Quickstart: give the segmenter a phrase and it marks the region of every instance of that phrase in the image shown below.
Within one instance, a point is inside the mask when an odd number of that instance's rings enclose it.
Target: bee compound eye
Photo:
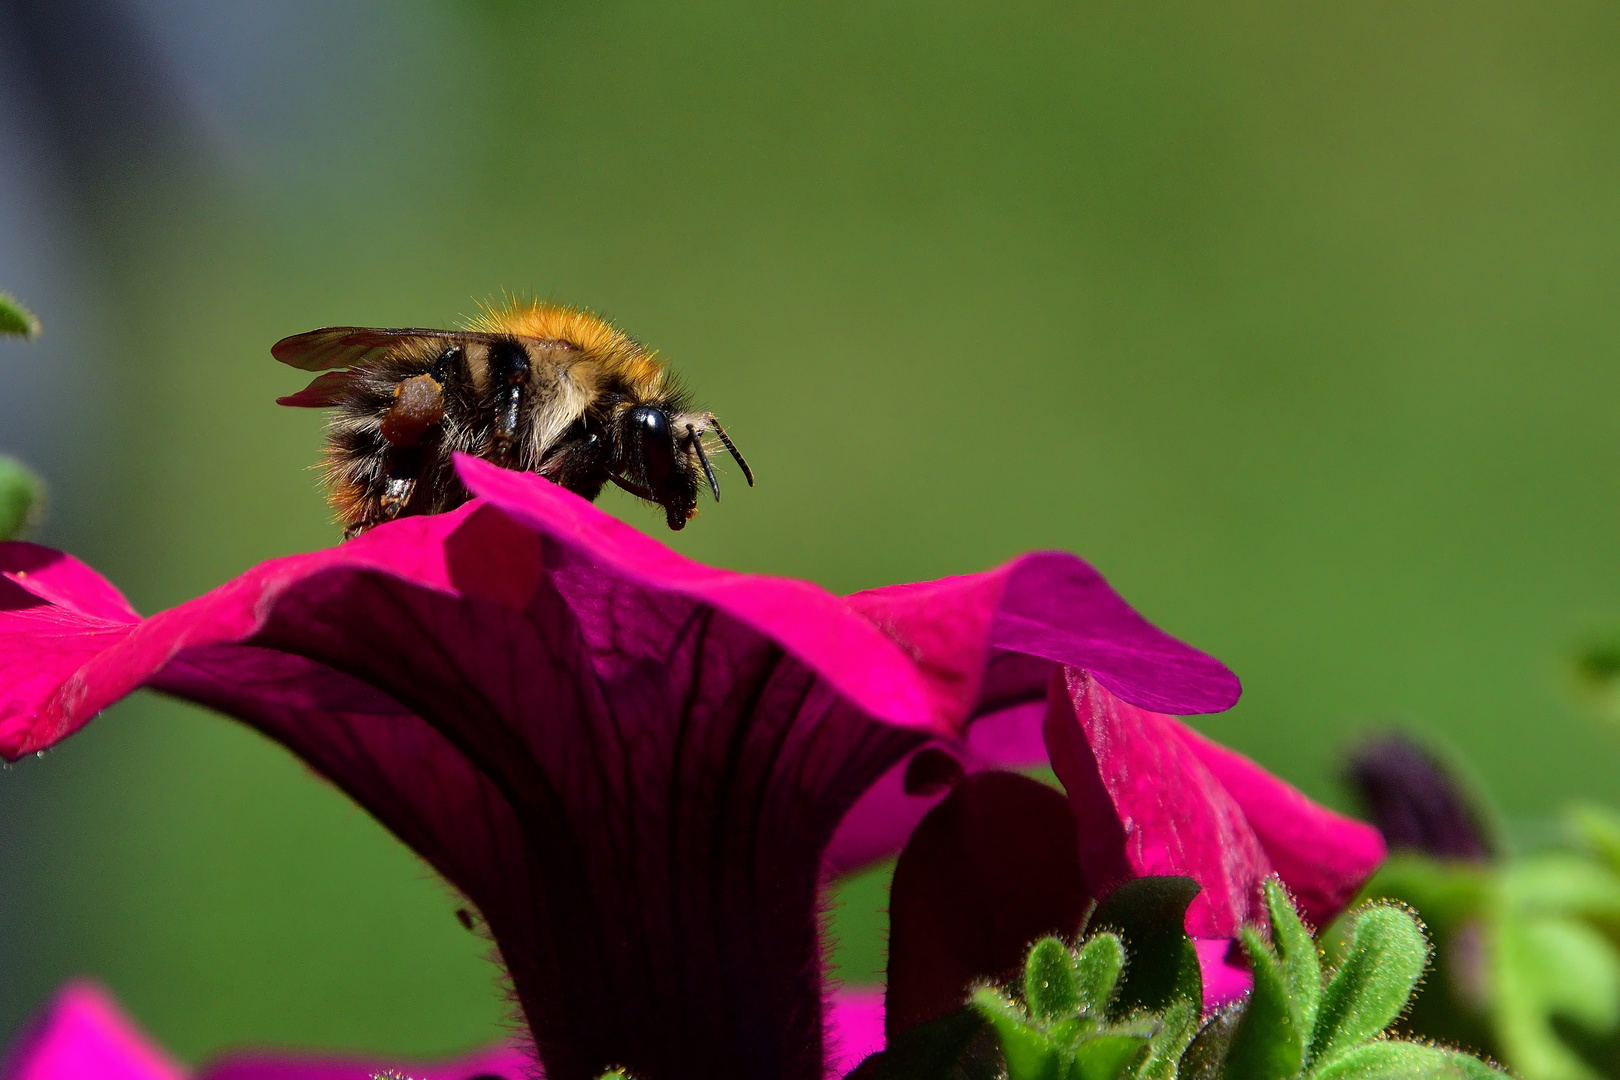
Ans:
[[[654,438],[666,440],[670,438],[670,423],[667,414],[661,409],[650,406],[639,406],[630,410],[628,417],[629,424],[645,438]]]
[[[675,449],[669,418],[662,409],[649,406],[639,406],[630,410],[626,418],[632,445],[637,448],[646,486],[653,492],[663,491],[675,471]]]

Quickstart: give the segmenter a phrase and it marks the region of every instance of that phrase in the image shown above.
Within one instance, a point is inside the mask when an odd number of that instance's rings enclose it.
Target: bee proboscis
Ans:
[[[669,528],[679,530],[696,512],[699,490],[706,485],[718,502],[721,489],[703,439],[712,434],[734,459],[751,487],[753,473],[712,412],[697,410],[660,358],[602,318],[573,307],[520,301],[487,311],[465,330],[329,327],[285,338],[271,348],[277,361],[321,373],[304,391],[277,400],[285,406],[333,408],[322,467],[332,506],[350,536],[396,516],[449,510],[470,498],[453,468],[453,452],[474,454],[506,467],[535,472],[591,500],[609,483],[663,508]]]

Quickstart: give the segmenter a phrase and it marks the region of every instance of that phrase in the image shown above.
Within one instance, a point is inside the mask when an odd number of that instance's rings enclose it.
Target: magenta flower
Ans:
[[[1220,663],[1151,627],[1080,560],[1060,553],[1032,554],[985,573],[836,597],[805,582],[720,571],[691,562],[544,480],[463,458],[458,467],[476,500],[449,514],[398,520],[333,549],[271,561],[188,603],[142,620],[110,585],[70,557],[26,544],[0,546],[7,583],[0,604],[0,752],[12,758],[53,744],[141,685],[214,707],[282,742],[358,800],[466,895],[488,923],[549,1080],[586,1080],[617,1064],[649,1080],[740,1077],[820,1080],[827,1055],[816,909],[825,873],[895,851],[951,780],[931,781],[916,752],[945,748],[976,770],[1035,749],[1054,677],[1132,710],[1116,747],[1092,756],[1112,806],[1075,794],[1084,859],[1108,872],[1087,886],[1100,891],[1124,873],[1178,866],[1217,892],[1199,929],[1226,938],[1270,866],[1341,899],[1370,871],[1371,848],[1331,866],[1266,814],[1326,814],[1232,754],[1220,782],[1257,793],[1243,808],[1269,859],[1157,844],[1157,829],[1187,824],[1143,814],[1155,792],[1131,771],[1154,739],[1173,714],[1219,711],[1237,700],[1238,682]],[[1096,863],[1094,828],[1145,838],[1119,861]],[[1060,774],[1071,769],[1072,740],[1046,722]],[[1329,843],[1362,827],[1335,818],[1308,838]],[[1239,834],[1223,827],[1175,834],[1202,845]],[[1226,812],[1217,798],[1175,803],[1193,815]],[[1160,796],[1178,801],[1183,772],[1165,771]]]
[[[534,1071],[534,1061],[514,1048],[498,1048],[455,1061],[434,1063],[302,1058],[278,1054],[244,1052],[214,1060],[196,1073],[187,1070],[147,1038],[101,988],[89,983],[73,983],[61,990],[47,1011],[15,1041],[0,1072],[2,1080],[370,1080],[380,1074],[393,1074],[422,1080],[529,1080]]]
[[[1341,909],[1386,855],[1378,830],[1322,808],[1245,757],[1203,738],[1176,719],[1132,705],[1085,671],[1067,670],[1058,678],[1044,727],[1051,760],[1079,820],[1094,823],[1080,835],[1080,860],[1089,886],[1102,893],[1132,877],[1186,873],[1204,886],[1187,913],[1187,932],[1196,939],[1234,938],[1242,924],[1262,921],[1257,883],[1276,873],[1290,889],[1305,919],[1321,927]]]

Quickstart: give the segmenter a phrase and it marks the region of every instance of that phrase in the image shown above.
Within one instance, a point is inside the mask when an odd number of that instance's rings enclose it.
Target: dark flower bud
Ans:
[[[1436,755],[1404,734],[1392,733],[1368,740],[1350,754],[1346,774],[1391,850],[1415,851],[1441,858],[1487,862],[1497,854],[1485,814],[1460,778]]]

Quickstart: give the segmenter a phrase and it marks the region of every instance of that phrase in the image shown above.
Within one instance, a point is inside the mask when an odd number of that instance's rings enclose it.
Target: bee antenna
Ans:
[[[754,477],[747,463],[725,431],[714,414],[710,413],[707,418],[724,445],[741,469],[749,487],[754,487]]]
[[[715,474],[703,448],[701,440],[696,433],[693,425],[687,424],[687,430],[697,454],[716,502],[721,502],[720,489]]]

